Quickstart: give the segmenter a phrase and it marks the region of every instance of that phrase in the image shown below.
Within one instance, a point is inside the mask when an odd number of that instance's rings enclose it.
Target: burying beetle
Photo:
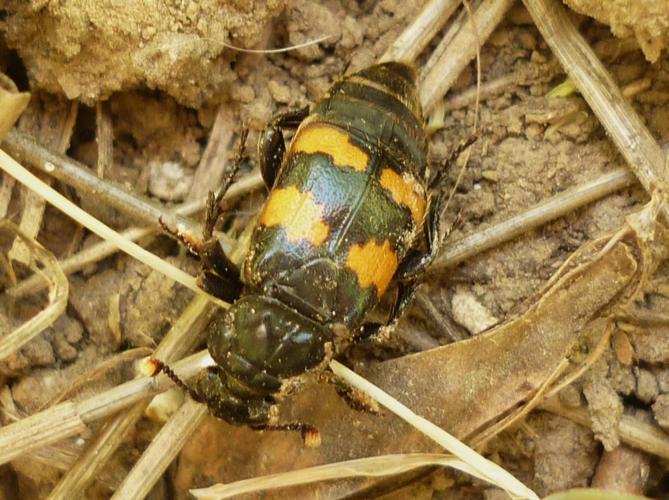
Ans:
[[[426,133],[413,68],[403,63],[391,62],[376,65],[338,80],[316,104],[310,114],[308,109],[279,114],[260,135],[258,150],[261,172],[270,192],[253,233],[251,245],[241,271],[227,258],[212,233],[224,187],[216,198],[210,197],[203,246],[191,249],[202,258],[201,286],[213,295],[235,303],[208,326],[208,350],[218,365],[203,372],[190,389],[169,368],[158,361],[158,366],[196,400],[208,405],[214,415],[233,424],[246,424],[257,429],[314,431],[307,423],[276,424],[276,399],[303,374],[324,369],[330,360],[357,339],[370,335],[397,320],[410,302],[424,269],[436,256],[439,240],[439,217],[444,193],[436,190],[440,175],[429,180]],[[387,325],[363,322],[367,313],[378,303],[392,280],[399,288]],[[281,129],[298,128],[287,151]]]

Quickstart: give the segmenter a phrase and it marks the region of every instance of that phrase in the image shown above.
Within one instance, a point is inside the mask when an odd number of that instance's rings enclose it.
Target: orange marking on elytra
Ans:
[[[293,186],[285,188],[273,189],[259,219],[260,224],[269,227],[278,225],[285,230],[287,240],[292,242],[306,240],[315,246],[321,245],[326,239],[329,233],[329,226],[323,222],[323,207],[314,202],[312,194],[308,192],[303,193]]]
[[[348,167],[360,172],[365,171],[369,163],[369,154],[361,148],[351,143],[349,135],[343,131],[329,125],[316,123],[300,129],[297,134],[291,145],[291,153],[323,153],[331,156],[335,165],[339,167]]]
[[[389,168],[384,168],[380,177],[380,185],[389,192],[395,202],[408,208],[409,209],[416,224],[420,224],[423,220],[426,207],[426,199],[423,187],[414,179],[408,180],[406,179]]]
[[[373,284],[377,290],[377,296],[381,298],[393,277],[398,267],[398,259],[397,255],[391,246],[389,240],[385,239],[382,244],[377,244],[373,239],[363,245],[359,244],[352,245],[347,256],[346,266],[354,272],[357,276],[359,285],[363,288],[367,288]]]

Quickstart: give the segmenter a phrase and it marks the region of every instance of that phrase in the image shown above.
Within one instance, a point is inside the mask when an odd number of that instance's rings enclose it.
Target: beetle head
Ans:
[[[271,419],[271,410],[275,402],[273,396],[281,390],[283,379],[299,375],[323,362],[328,351],[325,345],[333,340],[333,334],[329,327],[315,322],[278,300],[271,297],[259,295],[245,295],[232,306],[225,315],[210,323],[208,334],[208,348],[212,358],[220,365],[211,369],[198,379],[198,390],[205,395],[214,414],[230,422],[260,425]]]

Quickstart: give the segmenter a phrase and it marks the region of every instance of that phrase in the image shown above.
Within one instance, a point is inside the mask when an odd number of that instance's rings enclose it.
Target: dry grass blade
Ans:
[[[146,496],[174,459],[179,453],[189,438],[207,413],[206,406],[188,399],[181,407],[168,421],[161,429],[132,469],[116,492],[114,498],[142,498]],[[177,334],[167,336],[156,351],[155,356],[159,359],[169,361],[176,358],[184,351],[181,344],[189,348],[195,342],[205,341],[202,337],[183,339],[177,344]],[[229,255],[230,259],[239,266],[246,254],[254,225],[250,224],[240,236],[236,247]],[[184,331],[181,338],[188,332]],[[207,325],[203,322],[202,327]],[[181,321],[184,315],[178,320]]]
[[[370,382],[334,360],[329,364],[332,371],[350,385],[368,395],[400,417],[431,439],[438,443],[476,471],[476,476],[489,482],[503,489],[518,498],[539,499],[537,495],[500,466],[486,459],[445,431],[426,419],[416,414],[407,407]]]
[[[163,427],[158,435],[152,441],[149,447],[142,455],[131,471],[113,495],[112,499],[143,498],[151,491],[153,486],[172,462],[192,433],[200,424],[207,414],[208,410],[205,406],[188,398],[178,411]],[[177,442],[171,437],[175,435],[180,438]]]
[[[556,0],[524,0],[525,5],[542,35],[600,121],[639,180],[649,194],[654,195],[665,188],[667,176],[665,162],[665,155],[639,116],[624,96],[608,72],[589,45],[577,30],[561,3]],[[665,205],[662,212],[669,215],[669,206]]]
[[[118,248],[115,244],[103,240],[60,262],[62,270],[68,275],[82,269],[86,266],[109,256],[117,252]],[[264,182],[259,172],[254,172],[239,179],[226,193],[224,200],[230,200],[256,190],[264,186]],[[18,298],[40,290],[44,286],[42,280],[37,277],[31,277],[12,287],[12,294]],[[135,242],[157,231],[155,227],[134,227],[126,230],[120,234],[124,239]],[[191,215],[203,209],[206,203],[206,197],[176,206],[173,211],[180,215]]]
[[[206,293],[196,285],[194,277],[173,266],[132,242],[122,238],[120,234],[99,221],[51,188],[25,169],[0,149],[0,167],[7,173],[43,197],[50,203],[99,236],[115,244],[120,249],[159,272],[171,278],[195,292],[206,296],[222,307],[228,307],[226,303]]]
[[[504,14],[513,4],[513,0],[486,0],[481,4],[472,17],[465,22],[460,30],[442,52],[436,51],[428,62],[429,70],[423,76],[421,87],[420,99],[424,109],[429,112],[448,91],[455,80],[466,66],[476,55],[478,48],[485,41],[502,19]]]
[[[0,225],[0,231],[9,233],[18,237],[31,253],[30,267],[46,282],[49,289],[49,305],[28,321],[10,333],[0,338],[0,359],[6,358],[53,323],[65,311],[69,290],[69,283],[53,254],[47,250],[34,240],[23,234],[17,226],[7,220],[1,220]],[[40,268],[35,264],[35,260],[41,262],[44,268]]]
[[[232,112],[227,104],[223,104],[219,108],[205,148],[195,171],[192,184],[188,193],[188,200],[206,197],[212,186],[221,186],[227,164],[227,156],[237,123]]]
[[[634,178],[627,169],[621,168],[599,177],[591,181],[567,190],[547,199],[517,215],[472,234],[452,243],[447,243],[444,249],[434,263],[432,269],[439,270],[452,266],[484,251],[495,247],[545,223],[563,216],[582,206],[591,203],[612,193],[633,184]]]
[[[620,421],[618,431],[621,440],[625,443],[642,450],[665,459],[669,459],[669,436],[655,425],[641,421],[629,415],[623,415]],[[591,419],[588,411],[584,408],[569,408],[561,404],[558,397],[553,397],[541,403],[538,408],[569,419],[577,423],[586,427],[591,427]]]
[[[189,491],[197,498],[208,500],[228,498],[238,495],[260,491],[300,485],[316,482],[357,477],[379,477],[404,473],[418,468],[432,466],[444,466],[454,468],[476,476],[476,471],[462,461],[450,455],[440,454],[415,453],[409,454],[386,455],[346,461],[306,468],[299,470],[262,476],[223,485],[217,485],[207,488],[196,489]]]
[[[105,101],[99,101],[96,105],[96,141],[98,146],[97,171],[98,178],[103,178],[113,163],[113,127],[111,111],[109,102]]]
[[[3,110],[0,114],[0,143],[4,139],[7,134],[26,107],[30,99],[30,94],[19,92],[13,82],[5,74],[0,73],[0,110]]]
[[[34,139],[27,135],[14,130],[9,133],[3,145],[4,149],[20,161],[28,164],[76,189],[82,193],[86,193],[103,204],[114,208],[136,220],[159,229],[159,222],[161,218],[167,227],[174,228],[179,227],[180,231],[195,238],[199,237],[201,233],[200,225],[185,217],[178,216],[158,203],[145,197],[130,193],[122,187],[110,181],[99,178],[84,165],[66,156],[53,152],[37,143]],[[225,237],[223,243],[229,247],[235,244]]]
[[[379,60],[379,62],[395,61],[414,61],[439,30],[446,22],[461,2],[460,0],[433,0],[426,4],[418,15],[413,21],[384,53]]]
[[[27,452],[77,434],[88,431],[87,423],[109,416],[147,397],[170,387],[173,383],[163,375],[156,377],[141,377],[81,401],[76,402],[68,401],[54,406],[10,425],[0,428],[0,463],[5,463]],[[201,370],[215,363],[206,351],[202,351],[171,365],[180,378],[185,380],[193,376]]]
[[[102,467],[126,438],[127,434],[142,416],[149,400],[144,400],[118,414],[106,423],[102,431],[80,456],[76,462],[67,472],[49,496],[50,500],[61,499],[65,500],[79,495],[96,476]],[[195,297],[173,326],[153,354],[161,360],[170,361],[180,358],[189,352],[203,340],[204,328],[211,318],[214,309],[208,301],[202,297]]]
[[[604,489],[590,488],[576,488],[565,491],[552,494],[546,497],[545,500],[648,500],[648,497]]]
[[[43,108],[44,100],[41,96],[32,100],[18,125],[17,129],[23,129],[35,132],[37,141],[61,153],[65,151],[69,146],[77,116],[79,107],[77,101],[67,101],[63,99],[57,99],[57,109],[47,113]],[[41,228],[46,208],[46,203],[44,199],[31,190],[21,190],[22,207],[19,226],[23,233],[32,238],[36,238]],[[30,250],[17,239],[8,253],[8,259],[26,264],[30,261]],[[45,122],[50,125],[45,127],[39,126]],[[45,183],[50,183],[51,179],[46,179]]]

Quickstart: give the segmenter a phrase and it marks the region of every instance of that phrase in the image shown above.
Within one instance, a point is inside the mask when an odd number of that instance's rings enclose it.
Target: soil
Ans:
[[[119,10],[117,2],[0,1],[0,68],[34,96],[29,109],[46,119],[56,106],[74,99],[81,103],[67,154],[95,168],[97,160],[95,106],[104,101],[113,123],[113,161],[105,175],[135,192],[150,195],[167,204],[187,198],[220,106],[226,112],[229,138],[242,122],[250,128],[249,145],[255,144],[259,132],[275,112],[305,106],[317,99],[339,75],[366,67],[376,61],[418,11],[413,1],[379,0],[168,1],[134,0]],[[520,3],[514,7],[480,51],[483,83],[511,74],[523,75],[496,95],[485,96],[478,110],[473,104],[448,111],[442,128],[430,137],[430,158],[438,166],[461,141],[470,137],[476,113],[482,130],[443,222],[450,226],[459,215],[462,221],[449,236],[453,241],[521,212],[544,199],[624,165],[624,161],[578,93],[556,99],[545,96],[566,77]],[[622,320],[612,337],[611,346],[586,375],[561,394],[563,400],[589,408],[592,424],[586,427],[547,412],[533,412],[525,421],[491,441],[485,452],[541,495],[590,484],[602,456],[620,445],[617,425],[622,416],[642,412],[646,420],[669,432],[669,324],[666,320],[668,296],[664,287],[669,268],[660,262],[634,309],[665,321]],[[70,297],[67,311],[55,324],[0,364],[0,382],[10,389],[17,413],[23,417],[75,392],[80,395],[132,378],[125,364],[157,344],[193,295],[125,255],[115,255],[70,277]],[[346,360],[353,364],[394,357],[474,335],[521,313],[561,265],[579,246],[623,227],[626,218],[650,200],[644,190],[635,184],[441,273],[429,273],[423,295],[384,344],[354,348]],[[213,418],[205,420],[149,498],[187,498],[189,488],[242,479],[238,471],[261,470],[272,460],[272,470],[287,470],[292,462],[280,463],[285,450],[249,429],[234,429]],[[667,41],[667,7],[645,33],[616,17],[593,16],[612,24],[610,29],[591,19],[579,18],[581,34],[601,50],[633,32],[641,45],[605,58],[607,67],[622,89],[646,78],[650,83],[629,98],[661,145],[669,141],[669,56],[661,48]],[[0,468],[0,498],[40,498],[46,496],[94,432],[61,444],[75,453],[49,465],[26,457]],[[498,498],[499,491],[462,475],[440,470],[382,490],[386,498]],[[144,419],[87,493],[87,498],[107,498],[158,430],[158,425]],[[95,241],[56,211],[48,207],[38,240],[61,259]],[[0,329],[9,331],[44,306],[44,295],[19,304],[0,302]],[[149,249],[194,274],[198,264],[166,237],[147,242]],[[668,495],[669,471],[660,460],[644,455],[653,466],[640,491],[652,496]],[[264,198],[259,194],[249,196],[230,212],[229,226],[241,232]],[[112,226],[125,227],[127,218],[82,196],[81,205]],[[301,44],[326,35],[330,37],[314,45],[278,54],[247,54],[230,48],[279,47]],[[460,76],[446,101],[475,85],[476,69],[472,63]],[[456,183],[460,163],[447,170],[449,188]],[[22,200],[15,195],[10,215],[18,215]],[[583,2],[569,1],[578,9],[592,11]],[[96,372],[102,362],[117,370]],[[434,324],[434,310],[448,323]],[[313,489],[295,491],[306,498]],[[252,152],[246,170],[256,163]]]

